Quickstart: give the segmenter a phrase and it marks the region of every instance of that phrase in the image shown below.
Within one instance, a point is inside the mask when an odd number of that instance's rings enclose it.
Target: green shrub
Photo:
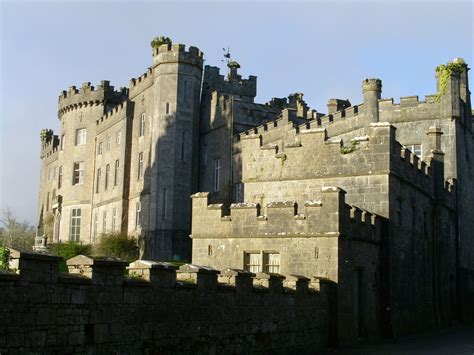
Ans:
[[[80,244],[76,242],[63,242],[65,243],[60,242],[55,244],[49,244],[48,247],[50,253],[60,256],[67,260],[74,257],[78,255],[82,255],[91,256],[92,252],[91,245],[87,244]]]
[[[99,256],[108,257],[112,257],[119,258],[123,260],[133,261],[138,259],[139,255],[139,250],[137,240],[122,233],[111,233],[109,234],[105,234],[101,236],[99,241],[94,247],[94,254]]]
[[[4,270],[8,272],[9,268],[10,250],[6,247],[0,246],[0,270]]]

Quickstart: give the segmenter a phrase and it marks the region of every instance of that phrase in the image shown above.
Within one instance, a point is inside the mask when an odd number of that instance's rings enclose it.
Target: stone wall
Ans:
[[[311,280],[302,277],[261,274],[256,275],[236,270],[226,270],[220,273],[216,270],[186,264],[176,272],[174,265],[140,260],[128,265],[130,277],[123,278],[126,262],[115,260],[95,260],[80,256],[68,260],[69,274],[58,273],[58,257],[41,254],[12,251],[11,267],[17,269],[17,274],[0,272],[0,301],[2,305],[0,313],[0,352],[45,354],[58,353],[90,353],[99,354],[122,353],[193,353],[200,354],[249,352],[276,353],[304,352],[313,353],[326,346],[328,338],[328,295],[330,284],[322,280]]]

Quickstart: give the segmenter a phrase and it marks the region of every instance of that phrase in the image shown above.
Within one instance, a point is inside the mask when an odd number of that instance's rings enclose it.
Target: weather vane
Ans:
[[[225,59],[220,60],[223,62],[226,61],[227,63],[228,64],[231,60],[230,47],[228,47],[227,50],[224,48],[223,49],[224,53],[223,55]]]

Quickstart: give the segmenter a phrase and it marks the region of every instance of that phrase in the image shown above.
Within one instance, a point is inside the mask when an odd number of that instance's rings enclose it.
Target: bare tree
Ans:
[[[20,222],[17,219],[9,208],[3,209],[2,215],[0,219],[0,241],[1,245],[17,249],[31,249],[34,243],[35,237],[35,228],[27,221]]]

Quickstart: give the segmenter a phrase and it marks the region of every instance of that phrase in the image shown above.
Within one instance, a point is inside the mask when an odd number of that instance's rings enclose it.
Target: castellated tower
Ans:
[[[199,99],[202,75],[203,54],[195,46],[186,49],[184,45],[169,43],[153,49],[153,65],[141,83],[137,83],[131,91],[130,99],[135,102],[133,133],[132,137],[129,209],[129,234],[140,232],[142,244],[143,257],[155,259],[168,259],[178,256],[183,256],[190,253],[190,242],[189,242],[191,210],[190,194],[197,189],[197,154],[199,134]]]
[[[96,141],[96,120],[109,110],[127,97],[127,90],[115,91],[108,81],[102,81],[96,88],[88,82],[84,83],[79,90],[74,85],[67,91],[63,91],[59,97],[58,117],[61,123],[61,131],[59,136],[53,136],[50,140],[48,135],[42,136],[42,147],[41,156],[42,160],[40,198],[39,197],[38,235],[48,235],[49,242],[55,242],[67,240],[90,243],[90,227],[92,207],[92,196],[91,192],[93,188]]]

